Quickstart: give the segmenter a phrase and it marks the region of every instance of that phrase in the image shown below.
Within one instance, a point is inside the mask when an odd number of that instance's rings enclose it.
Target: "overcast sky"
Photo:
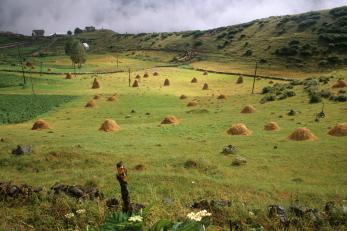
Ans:
[[[77,27],[83,28],[88,25],[93,25],[99,28],[106,28],[122,33],[156,32],[207,29],[246,22],[251,20],[270,16],[292,14],[315,10],[327,9],[339,6],[347,5],[347,0],[0,0],[0,31],[9,31],[26,34],[31,34],[31,29],[45,29],[46,35],[52,33],[66,33],[67,30],[72,30]]]

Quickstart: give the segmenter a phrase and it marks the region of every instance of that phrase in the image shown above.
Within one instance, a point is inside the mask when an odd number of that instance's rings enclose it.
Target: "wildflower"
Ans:
[[[69,213],[65,215],[65,218],[70,219],[74,217],[75,216],[74,213]]]
[[[131,216],[128,220],[128,221],[133,222],[142,222],[143,220],[143,218],[141,216],[137,215],[135,216]]]
[[[249,211],[249,216],[254,216],[255,214],[251,211]]]
[[[83,214],[87,211],[84,209],[80,209],[75,212],[78,214]]]
[[[197,222],[202,220],[203,217],[207,217],[212,215],[212,214],[207,212],[206,210],[201,210],[203,211],[200,211],[196,213],[192,212],[187,214],[187,216],[190,220],[197,221]]]

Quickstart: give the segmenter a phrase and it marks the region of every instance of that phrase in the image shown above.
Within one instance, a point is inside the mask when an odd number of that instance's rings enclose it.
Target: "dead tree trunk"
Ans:
[[[129,191],[128,188],[127,175],[127,171],[122,161],[121,161],[117,163],[117,179],[119,182],[121,188],[121,192],[123,203],[123,212],[127,213],[131,212],[130,199]]]

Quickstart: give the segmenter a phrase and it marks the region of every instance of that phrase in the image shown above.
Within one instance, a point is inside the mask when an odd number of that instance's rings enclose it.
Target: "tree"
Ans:
[[[67,31],[67,35],[71,36],[72,35],[72,31],[68,30],[70,31]]]
[[[82,64],[84,64],[86,61],[86,54],[85,49],[83,45],[80,41],[76,40],[72,43],[71,51],[70,49],[69,53],[71,61],[75,64],[78,64],[78,67],[81,68]]]
[[[77,27],[76,29],[75,27],[74,34],[78,34],[83,32],[83,30]]]
[[[74,43],[79,42],[75,39],[71,38],[65,43],[64,51],[65,49],[65,54],[70,56],[72,49],[72,48],[74,45]]]

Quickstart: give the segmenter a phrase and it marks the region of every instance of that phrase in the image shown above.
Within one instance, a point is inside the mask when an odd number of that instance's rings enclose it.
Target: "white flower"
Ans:
[[[74,213],[69,213],[65,215],[65,218],[70,219],[74,217],[75,216]]]
[[[133,222],[142,222],[143,220],[143,218],[141,216],[137,215],[135,216],[130,216],[132,217],[128,218],[128,221]]]
[[[203,217],[207,217],[212,215],[212,214],[207,212],[206,210],[201,210],[203,211],[200,211],[196,213],[192,212],[187,214],[187,216],[190,220],[197,221],[201,221]]]
[[[251,211],[249,211],[249,216],[254,216],[255,214]]]
[[[78,214],[83,214],[87,211],[84,209],[80,209],[75,212]]]

